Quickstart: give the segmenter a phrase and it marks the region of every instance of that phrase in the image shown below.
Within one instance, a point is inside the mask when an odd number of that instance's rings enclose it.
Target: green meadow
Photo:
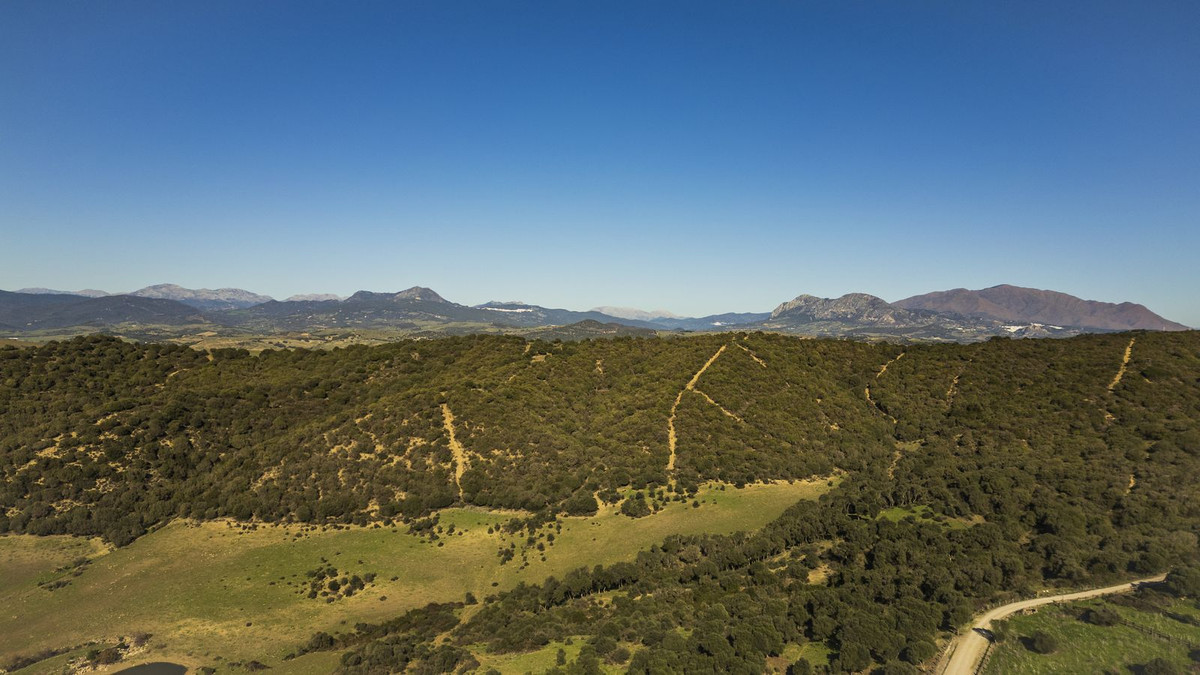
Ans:
[[[798,500],[813,499],[829,489],[830,481],[754,484],[741,489],[719,485],[704,486],[697,497],[700,506],[673,501],[651,516],[631,520],[609,507],[593,517],[561,518],[562,529],[544,552],[530,547],[523,567],[521,555],[502,565],[497,551],[515,541],[496,527],[519,513],[450,508],[439,513],[443,532],[436,541],[409,533],[405,527],[330,527],[175,521],[115,551],[94,540],[66,537],[0,536],[0,663],[45,649],[80,648],[92,641],[105,645],[138,633],[152,633],[148,649],[114,669],[141,661],[166,660],[194,667],[258,660],[281,672],[328,672],[334,662],[329,654],[315,654],[284,662],[284,658],[318,630],[337,631],[390,618],[426,603],[463,600],[467,591],[480,598],[523,582],[535,583],[578,567],[625,561],[672,534],[724,533],[761,528]],[[350,597],[308,598],[308,571],[330,566],[345,576],[375,574],[372,582]],[[556,656],[557,648],[496,659],[479,653],[480,662],[508,673],[536,669]],[[56,672],[66,664],[69,654],[21,670],[27,673]]]
[[[1010,637],[994,646],[985,672],[991,674],[1018,674],[1097,673],[1103,672],[1140,673],[1148,662],[1156,658],[1166,659],[1184,673],[1195,666],[1191,655],[1200,645],[1200,625],[1189,624],[1161,613],[1132,608],[1106,599],[1094,599],[1070,604],[1045,606],[1032,614],[1014,616],[1008,620]],[[1109,626],[1092,625],[1081,618],[1088,609],[1106,607],[1115,610],[1126,623]],[[1039,630],[1054,637],[1058,647],[1050,654],[1039,654],[1028,647],[1028,639]],[[1176,615],[1200,618],[1200,612],[1193,601],[1175,599],[1166,610]]]

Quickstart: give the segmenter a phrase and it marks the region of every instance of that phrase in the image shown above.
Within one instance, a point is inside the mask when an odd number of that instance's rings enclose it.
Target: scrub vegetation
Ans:
[[[114,549],[76,571],[67,552],[7,590],[24,608],[5,630],[20,637],[3,657],[60,646],[45,632],[57,603],[86,610],[117,577],[168,564],[177,587],[78,620],[78,641],[111,635],[113,615],[160,622],[128,627],[204,654],[279,668],[320,663],[348,672],[479,670],[527,662],[566,672],[752,672],[764,669],[909,672],[936,657],[939,643],[981,607],[1051,587],[1086,587],[1194,565],[1200,531],[1200,333],[1099,334],[1064,340],[996,340],[970,345],[875,345],[754,333],[671,339],[621,338],[564,343],[480,335],[321,351],[199,350],[90,336],[31,348],[0,348],[0,526],[22,543],[32,535],[74,535]],[[204,571],[173,553],[131,555],[165,541],[176,546],[192,545],[223,551]],[[180,602],[189,592],[213,594],[215,604]],[[70,583],[51,591],[35,584],[56,575]],[[239,616],[253,597],[268,616]],[[454,447],[444,410],[453,410]]]

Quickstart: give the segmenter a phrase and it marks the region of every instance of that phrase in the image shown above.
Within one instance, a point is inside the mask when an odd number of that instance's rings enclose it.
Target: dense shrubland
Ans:
[[[1200,529],[1200,333],[1139,334],[1123,378],[1112,383],[1132,334],[958,345],[900,346],[805,340],[763,334],[551,343],[479,336],[320,352],[205,352],[95,338],[0,352],[0,528],[18,532],[100,534],[121,545],[173,517],[350,522],[404,518],[418,525],[435,509],[457,503],[527,509],[531,523],[551,523],[557,513],[593,513],[600,500],[639,516],[669,494],[681,499],[702,481],[748,482],[842,474],[837,488],[817,502],[801,502],[758,533],[674,538],[626,563],[590,568],[490,597],[462,622],[456,607],[440,606],[335,636],[320,634],[305,649],[344,649],[343,667],[351,672],[429,671],[473,665],[472,645],[500,652],[523,651],[582,634],[587,645],[563,670],[592,673],[605,661],[639,672],[755,672],[787,645],[818,641],[832,650],[831,669],[848,672],[878,665],[902,673],[934,656],[939,632],[955,629],[982,605],[1051,585],[1085,586],[1196,562]],[[468,461],[458,482],[442,405],[450,409]],[[668,473],[668,418],[678,395],[676,469]],[[684,387],[722,344],[728,347],[689,391]]]
[[[736,483],[807,476],[866,465],[889,430],[868,407],[856,403],[841,381],[873,369],[870,346],[846,342],[809,342],[759,336],[765,350],[799,348],[804,359],[825,364],[821,375],[804,375],[802,362],[788,367],[785,352],[776,370],[763,369],[740,350],[731,350],[711,368],[713,394],[744,400],[745,422],[736,424],[694,392],[684,397],[677,418],[680,431],[678,471],[667,476],[667,419],[674,397],[727,336],[677,340],[622,339],[568,343],[527,342],[518,338],[476,336],[324,351],[200,352],[169,345],[134,345],[103,337],[82,338],[32,349],[0,349],[0,468],[6,480],[0,492],[0,530],[34,533],[99,534],[120,545],[173,517],[345,522],[418,517],[454,503],[577,514],[595,512],[595,493],[673,485],[682,495],[710,478]],[[828,405],[844,431],[831,433],[824,418],[795,414],[813,388],[822,386],[830,392]],[[450,409],[468,457],[458,484],[442,404]]]

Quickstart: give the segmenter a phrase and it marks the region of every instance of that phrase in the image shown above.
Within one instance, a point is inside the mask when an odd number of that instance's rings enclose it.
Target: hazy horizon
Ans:
[[[1186,2],[1093,3],[740,5],[703,3],[573,5],[440,3],[210,3],[187,5],[124,1],[80,5],[18,1],[0,4],[0,286],[127,291],[162,282],[194,288],[237,287],[277,297],[426,286],[463,305],[512,299],[577,310],[610,304],[694,316],[733,311],[765,311],[803,292],[828,298],[861,291],[892,301],[929,291],[1009,284],[1060,291],[1093,301],[1136,302],[1173,321],[1200,326],[1200,268],[1193,259],[1200,246],[1200,87],[1200,6]]]
[[[207,286],[185,287],[189,290],[203,290],[212,291],[229,289],[240,290],[268,296],[274,300],[283,301],[295,296],[323,295],[330,294],[345,299],[359,291],[386,293],[398,292],[415,287],[429,288],[448,301],[467,306],[476,306],[491,302],[522,303],[576,311],[594,311],[619,310],[650,314],[665,312],[668,318],[698,317],[730,313],[769,313],[779,305],[803,294],[815,295],[803,291],[778,301],[769,307],[761,308],[735,307],[691,314],[680,313],[664,307],[604,304],[585,306],[577,304],[551,305],[529,298],[514,298],[490,297],[486,299],[465,301],[440,292],[438,288],[422,284],[400,288],[360,288],[344,293],[333,293],[325,291],[313,291],[276,295],[264,292],[258,289],[227,286]],[[171,282],[160,282],[116,291],[96,287],[64,288],[52,286],[27,286],[3,290],[18,292],[27,289],[42,291],[51,290],[72,293],[88,290],[100,290],[112,295],[128,294],[150,287],[164,284],[182,286]],[[1171,321],[1179,321],[1135,300],[1110,300],[1082,297],[1080,299],[1118,304],[1122,302],[1135,302]],[[938,291],[956,290],[963,287],[928,290],[903,296],[891,297],[870,293],[891,303],[916,295]],[[846,294],[865,292],[860,290],[848,290],[843,292],[821,297],[836,298]],[[622,311],[608,312],[613,316],[621,316]],[[1181,321],[1193,329],[1197,326]],[[968,289],[981,290],[986,287]],[[1038,289],[1056,291],[1060,289]]]

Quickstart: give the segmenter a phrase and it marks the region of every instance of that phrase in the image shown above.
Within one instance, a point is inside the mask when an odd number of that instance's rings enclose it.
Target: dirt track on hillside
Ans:
[[[1132,337],[1124,352],[1123,359],[1118,371],[1112,381],[1107,387],[1108,391],[1113,391],[1123,377],[1127,369],[1128,364],[1131,358],[1132,349],[1136,340]]]
[[[722,345],[704,365],[695,373],[691,379],[678,394],[671,408],[668,420],[668,434],[669,456],[666,470],[671,473],[675,468],[677,437],[674,423],[678,407],[686,391],[694,391],[697,383],[702,375],[717,359],[725,350],[728,345]]]
[[[449,444],[455,462],[455,481],[460,501],[462,497],[461,477],[465,471],[468,460],[464,446],[457,439],[454,428],[455,419],[448,405],[443,402],[442,409],[444,427],[448,434]]]
[[[1165,573],[1156,576],[1103,588],[1019,601],[991,609],[978,618],[967,632],[956,637],[948,650],[936,672],[942,675],[973,675],[990,642],[979,630],[989,630],[992,622],[1006,617],[1018,611],[1053,603],[1075,601],[1099,596],[1133,591],[1138,584],[1158,582],[1165,578]]]

